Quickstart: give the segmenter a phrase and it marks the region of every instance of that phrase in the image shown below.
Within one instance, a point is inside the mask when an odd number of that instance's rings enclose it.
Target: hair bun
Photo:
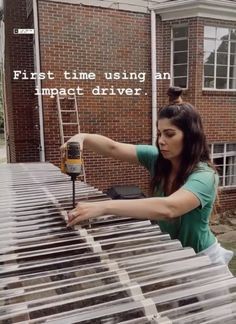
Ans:
[[[182,88],[176,86],[172,86],[171,88],[170,86],[167,92],[167,95],[170,96],[174,96],[176,97],[181,95],[183,91]]]

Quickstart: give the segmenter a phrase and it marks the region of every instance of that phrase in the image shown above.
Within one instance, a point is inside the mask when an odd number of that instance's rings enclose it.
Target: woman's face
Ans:
[[[164,158],[170,160],[170,161],[179,160],[181,156],[181,154],[183,150],[183,141],[184,135],[183,131],[178,128],[171,123],[170,119],[166,118],[163,118],[158,120],[158,142],[159,148]]]

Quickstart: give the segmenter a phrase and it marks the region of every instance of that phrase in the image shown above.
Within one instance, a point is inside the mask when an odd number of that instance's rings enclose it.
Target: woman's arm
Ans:
[[[143,199],[127,200],[111,200],[99,202],[85,203],[79,203],[76,208],[69,213],[69,221],[68,226],[72,226],[82,221],[99,216],[106,215],[126,216],[139,219],[162,220],[169,220],[182,215],[196,208],[201,204],[199,200],[192,192],[182,189],[180,189],[168,197],[156,197]]]
[[[76,142],[80,143],[81,149],[85,148],[93,151],[104,156],[113,158],[118,160],[130,162],[135,163],[139,163],[136,152],[136,148],[135,145],[122,143],[115,141],[107,137],[101,135],[95,134],[80,133],[70,138],[68,142]]]

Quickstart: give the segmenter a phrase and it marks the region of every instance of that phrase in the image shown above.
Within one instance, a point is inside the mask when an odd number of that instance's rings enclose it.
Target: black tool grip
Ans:
[[[78,142],[69,142],[67,145],[67,158],[70,159],[79,159],[80,157],[80,146]]]

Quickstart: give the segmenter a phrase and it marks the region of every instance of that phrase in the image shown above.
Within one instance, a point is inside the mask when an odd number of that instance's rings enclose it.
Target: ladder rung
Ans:
[[[67,123],[62,123],[62,125],[78,125],[78,123],[69,122]]]
[[[61,110],[61,112],[76,112],[76,110]]]
[[[72,97],[67,97],[59,96],[59,98],[58,96],[59,100],[65,100],[63,99],[73,100],[76,98]]]

